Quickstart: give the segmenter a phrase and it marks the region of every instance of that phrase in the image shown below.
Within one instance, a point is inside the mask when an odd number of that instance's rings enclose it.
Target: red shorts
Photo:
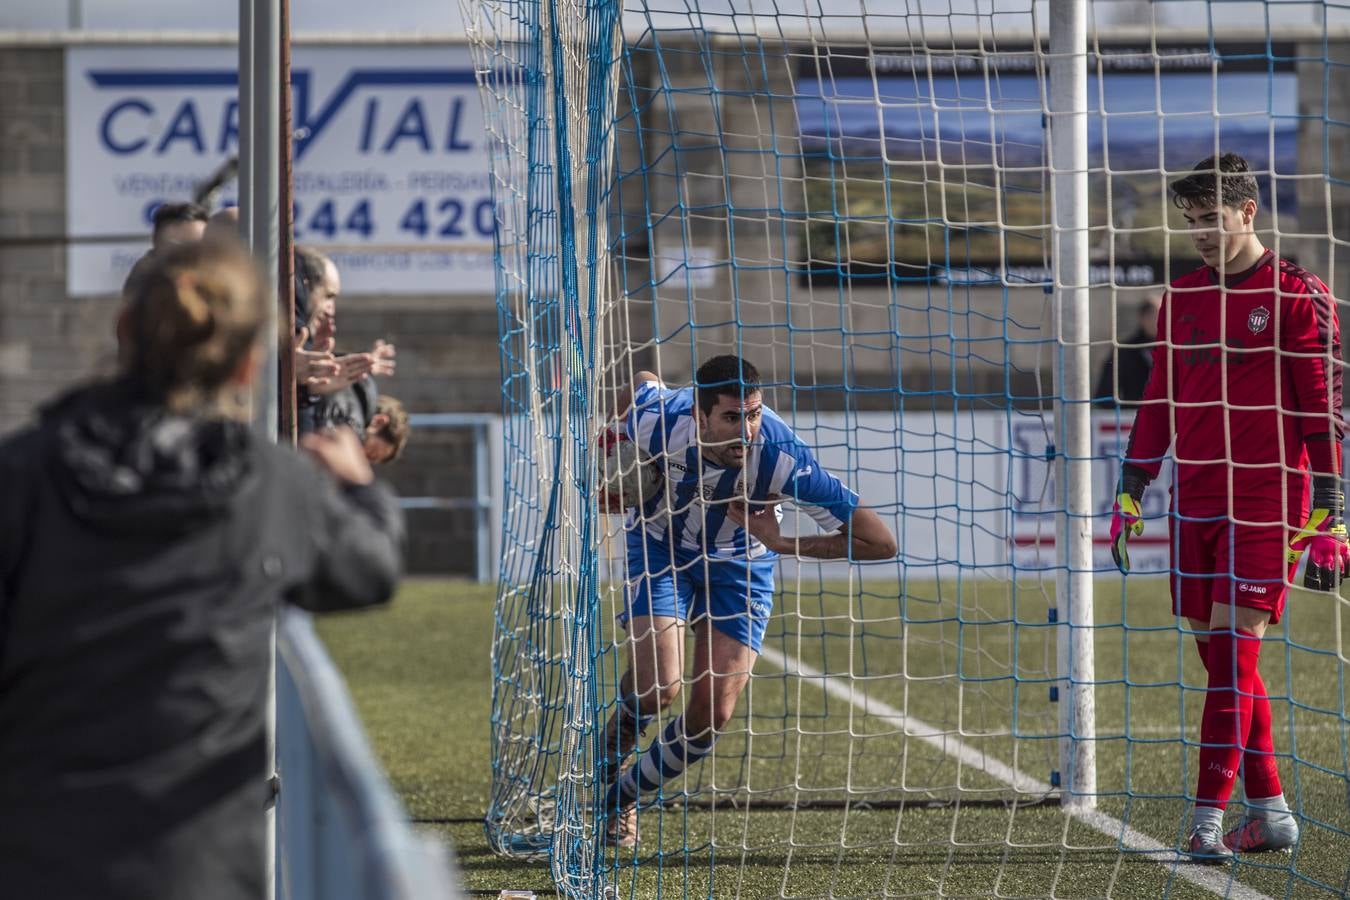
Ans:
[[[1271,612],[1271,623],[1279,622],[1284,608],[1288,584],[1296,567],[1287,563],[1287,546],[1292,534],[1290,528],[1279,524],[1236,524],[1225,516],[1214,519],[1181,518],[1174,513],[1169,519],[1173,566],[1169,582],[1176,615],[1209,621],[1213,604],[1222,603]]]

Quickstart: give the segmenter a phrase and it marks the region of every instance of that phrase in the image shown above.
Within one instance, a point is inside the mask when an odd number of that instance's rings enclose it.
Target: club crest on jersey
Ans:
[[[1268,324],[1270,316],[1270,311],[1263,306],[1253,309],[1250,313],[1247,322],[1249,330],[1254,334],[1258,334],[1265,330]]]

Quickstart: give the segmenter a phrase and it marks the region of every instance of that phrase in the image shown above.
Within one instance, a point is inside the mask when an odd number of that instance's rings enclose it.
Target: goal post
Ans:
[[[1265,2],[1196,18],[1181,4],[1070,0],[942,7],[924,3],[772,4],[462,0],[484,108],[495,205],[496,294],[501,327],[505,498],[493,645],[492,792],[485,825],[497,853],[548,862],[563,896],[1019,896],[1268,895],[1343,890],[1350,839],[1346,600],[1294,589],[1287,619],[1267,633],[1263,658],[1277,762],[1305,837],[1296,855],[1245,858],[1231,870],[1199,869],[1178,854],[1192,819],[1208,680],[1192,634],[1173,614],[1169,585],[1190,576],[1171,558],[1170,461],[1149,489],[1128,580],[1115,569],[1106,534],[1133,416],[1126,358],[1152,348],[1143,321],[1169,283],[1199,264],[1166,185],[1219,148],[1247,153],[1262,187],[1255,227],[1270,247],[1345,285],[1347,165],[1327,151],[1350,138],[1350,102],[1326,87],[1349,70],[1350,32],[1276,24]],[[764,404],[808,453],[792,469],[833,473],[898,537],[896,559],[815,560],[784,553],[769,566],[773,584],[718,586],[765,629],[730,719],[701,736],[680,730],[722,611],[692,608],[681,663],[650,710],[623,677],[639,651],[627,614],[653,585],[711,605],[710,568],[734,534],[721,510],[744,485],[722,465],[710,485],[689,390],[701,362],[730,353],[758,367]],[[670,419],[629,428],[640,458],[663,474],[664,501],[622,517],[600,509],[597,458],[640,371],[664,383]],[[606,840],[618,809],[615,771],[638,787],[635,846]],[[679,518],[679,538],[705,542],[692,558],[664,537],[668,567],[654,572],[645,526]],[[605,727],[629,714],[647,728],[624,768],[609,763]],[[806,502],[782,501],[782,533],[812,538],[833,521]],[[1164,348],[1202,356],[1216,347],[1188,333]],[[668,425],[694,443],[676,453],[651,436]]]
[[[1049,93],[1050,168],[1053,173],[1053,211],[1055,319],[1058,324],[1060,344],[1056,420],[1064,451],[1059,466],[1063,488],[1063,512],[1058,534],[1057,602],[1065,617],[1058,634],[1057,668],[1061,677],[1060,724],[1060,775],[1061,803],[1075,809],[1095,807],[1097,789],[1094,649],[1093,644],[1092,463],[1089,310],[1089,245],[1087,57],[1087,0],[1051,0],[1049,11]]]

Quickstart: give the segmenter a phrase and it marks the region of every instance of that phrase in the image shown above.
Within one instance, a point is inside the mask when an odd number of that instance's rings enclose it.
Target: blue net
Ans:
[[[1350,611],[1340,593],[1293,588],[1260,653],[1275,759],[1300,837],[1294,853],[1246,853],[1222,868],[1197,867],[1178,854],[1190,834],[1208,679],[1191,635],[1173,614],[1168,583],[1190,577],[1173,558],[1170,459],[1143,499],[1144,534],[1131,543],[1132,575],[1123,580],[1111,559],[1107,529],[1149,345],[1154,297],[1200,262],[1165,185],[1217,150],[1241,152],[1258,176],[1257,235],[1278,254],[1322,275],[1336,295],[1347,226],[1347,102],[1336,93],[1350,50],[1328,37],[1347,16],[1339,4],[1298,4],[1322,18],[1296,29],[1266,13],[1292,4],[1092,4],[1087,62],[1091,396],[1065,396],[1066,341],[1058,319],[1046,14],[1030,4],[932,10],[928,4],[684,4],[490,0],[468,5],[492,149],[507,470],[496,638],[490,842],[502,854],[548,860],[564,896],[1334,896],[1350,888],[1350,718],[1345,683]],[[673,556],[670,581],[627,548],[633,533],[670,523],[680,457],[643,442],[610,490],[657,466],[666,498],[611,516],[599,483],[614,415],[649,372],[674,393],[690,386],[700,363],[733,353],[759,368],[764,402],[811,452],[809,465],[835,474],[897,537],[898,555],[876,560],[776,559],[760,652],[730,694],[735,708],[710,737],[681,729],[701,690],[699,666],[728,622],[691,622],[675,668],[635,688],[624,673],[649,661],[622,620],[634,592],[693,589],[718,614],[708,582],[721,537],[678,520],[702,551]],[[1066,531],[1093,543],[1092,640],[1074,650],[1068,639]],[[1065,510],[1063,464],[1077,453],[1091,457],[1092,522],[1076,524]],[[813,538],[833,530],[796,488],[784,492],[782,533]],[[639,786],[635,842],[616,839],[614,778]],[[1092,402],[1089,447],[1068,447],[1065,411]],[[705,524],[746,487],[682,501]],[[655,429],[700,429],[672,393]],[[1096,668],[1087,686],[1066,677],[1085,645]],[[1239,776],[1226,827],[1251,812]],[[1086,804],[1062,806],[1069,780],[1090,785]],[[613,734],[647,727],[614,761]],[[1075,771],[1090,746],[1097,760],[1090,780]],[[755,614],[752,588],[727,588]],[[1088,696],[1096,713],[1065,712]]]

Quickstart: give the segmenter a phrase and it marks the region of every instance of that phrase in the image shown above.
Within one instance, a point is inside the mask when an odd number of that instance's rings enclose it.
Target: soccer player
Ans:
[[[1340,337],[1334,301],[1321,279],[1266,250],[1253,228],[1259,189],[1245,159],[1230,153],[1205,159],[1170,188],[1205,266],[1173,281],[1163,300],[1152,372],[1132,429],[1111,527],[1113,556],[1123,573],[1129,570],[1127,539],[1142,532],[1139,502],[1171,445],[1176,464],[1171,516],[1171,593],[1175,614],[1188,620],[1208,675],[1192,829],[1185,851],[1198,862],[1225,862],[1238,852],[1290,849],[1298,840],[1298,827],[1283,797],[1271,733],[1271,710],[1258,665],[1262,634],[1281,617],[1296,562],[1307,551],[1306,587],[1330,589],[1350,561],[1340,488],[1342,420]],[[1247,811],[1238,826],[1224,834],[1223,815],[1239,771],[1244,781]],[[1307,505],[1310,471],[1313,503]]]
[[[606,726],[601,779],[609,783],[607,840],[625,848],[636,844],[637,801],[706,756],[734,711],[757,658],[773,601],[775,560],[779,554],[824,559],[880,560],[897,554],[896,538],[875,512],[860,504],[858,496],[818,464],[811,451],[763,401],[758,372],[752,364],[735,356],[717,356],[698,368],[693,388],[669,389],[650,372],[638,372],[631,390],[622,391],[616,413],[622,416],[621,433],[665,472],[664,489],[631,513],[625,525],[627,550],[626,611],[620,618],[629,630],[629,668],[621,680],[619,705]],[[686,627],[694,630],[693,672],[682,716],[675,717],[634,763],[620,773],[620,767],[652,720],[679,696],[685,667]],[[788,538],[780,534],[778,500],[792,499],[828,533]]]

